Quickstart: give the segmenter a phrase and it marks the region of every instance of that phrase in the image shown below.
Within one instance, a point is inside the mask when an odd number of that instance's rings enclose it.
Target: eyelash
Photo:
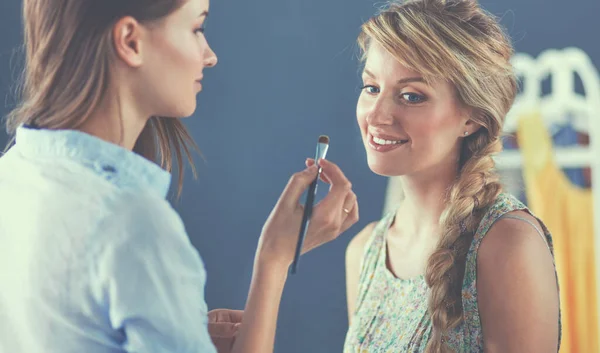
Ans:
[[[406,92],[408,93],[403,93],[399,96],[403,97],[408,95],[412,95],[418,97],[420,101],[416,102],[412,102],[408,99],[404,99],[405,103],[413,105],[418,104],[423,102],[426,101],[426,97],[422,95],[410,92]],[[378,89],[378,88],[372,85],[365,85],[360,89],[362,90],[366,90],[364,89],[371,88]],[[367,90],[367,94],[372,95],[379,93],[380,92],[375,93],[369,92]]]
[[[378,88],[372,85],[363,85],[365,86],[361,87],[361,90],[364,90],[368,88],[376,88],[374,89]],[[367,92],[369,94],[373,94],[375,93]]]
[[[203,33],[204,35],[205,29],[204,27],[201,27],[194,30],[195,35],[196,34],[199,33]]]

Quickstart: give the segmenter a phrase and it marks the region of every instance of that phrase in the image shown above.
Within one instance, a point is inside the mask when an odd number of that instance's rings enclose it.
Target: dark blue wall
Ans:
[[[182,199],[174,204],[181,214],[192,240],[204,258],[209,273],[206,297],[210,308],[223,307],[242,308],[245,302],[255,248],[262,224],[291,174],[303,168],[304,158],[312,156],[318,134],[328,134],[332,141],[328,157],[340,165],[352,181],[360,203],[361,218],[358,224],[337,240],[303,257],[299,274],[289,278],[282,304],[276,346],[277,353],[341,352],[347,324],[344,271],[344,250],[351,237],[367,223],[378,218],[382,212],[386,180],[370,172],[355,122],[355,104],[359,89],[359,66],[355,41],[359,26],[383,3],[370,0],[265,0],[261,1],[213,1],[207,32],[208,39],[219,56],[219,66],[206,72],[204,92],[199,96],[199,108],[194,117],[186,120],[206,159],[197,158],[200,176],[197,182],[188,175]],[[600,2],[593,0],[574,0],[570,2],[555,0],[486,0],[481,3],[492,13],[501,16],[519,51],[535,55],[547,48],[579,47],[590,55],[596,67],[600,67],[599,23]],[[13,102],[4,99],[15,81],[10,64],[13,50],[20,42],[20,0],[1,0],[0,6],[0,114],[4,116]],[[6,137],[0,131],[0,144],[4,144]],[[20,64],[18,56],[12,66]]]

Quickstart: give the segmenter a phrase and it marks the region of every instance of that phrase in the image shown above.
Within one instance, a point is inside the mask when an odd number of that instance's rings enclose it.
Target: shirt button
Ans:
[[[114,167],[110,165],[104,165],[103,167],[102,165],[102,170],[106,172],[113,173],[117,172],[116,171],[115,167]]]

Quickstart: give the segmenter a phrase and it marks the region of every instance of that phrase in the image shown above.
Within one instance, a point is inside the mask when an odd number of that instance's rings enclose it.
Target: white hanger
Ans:
[[[567,48],[563,50],[550,49],[545,51],[536,59],[524,53],[518,53],[513,57],[512,62],[518,76],[523,77],[524,88],[522,93],[518,95],[512,108],[507,115],[504,127],[504,133],[513,133],[517,130],[518,118],[528,111],[536,111],[540,113],[547,127],[554,125],[564,125],[570,121],[576,131],[588,134],[592,140],[592,135],[599,136],[600,126],[596,127],[600,114],[600,82],[597,71],[586,53],[577,48]],[[593,154],[592,149],[584,146],[564,147],[556,146],[554,150],[556,162],[561,166],[573,168],[590,166]],[[499,169],[512,168],[520,168],[522,164],[520,151],[508,150],[503,152],[496,158]],[[541,83],[548,75],[551,79],[552,93],[542,97]],[[583,84],[585,95],[575,93],[575,72],[579,75]]]

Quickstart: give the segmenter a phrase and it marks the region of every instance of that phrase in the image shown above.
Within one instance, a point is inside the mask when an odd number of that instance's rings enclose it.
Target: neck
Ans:
[[[403,176],[400,179],[404,196],[401,204],[397,212],[395,226],[410,229],[409,234],[438,234],[440,217],[446,206],[448,193],[455,181],[457,176],[457,167],[455,162],[437,166],[415,174]]]
[[[150,116],[143,113],[126,94],[118,97],[107,93],[104,98],[96,109],[82,125],[77,129],[81,131],[118,145],[129,150],[133,150],[136,142],[147,122]]]

